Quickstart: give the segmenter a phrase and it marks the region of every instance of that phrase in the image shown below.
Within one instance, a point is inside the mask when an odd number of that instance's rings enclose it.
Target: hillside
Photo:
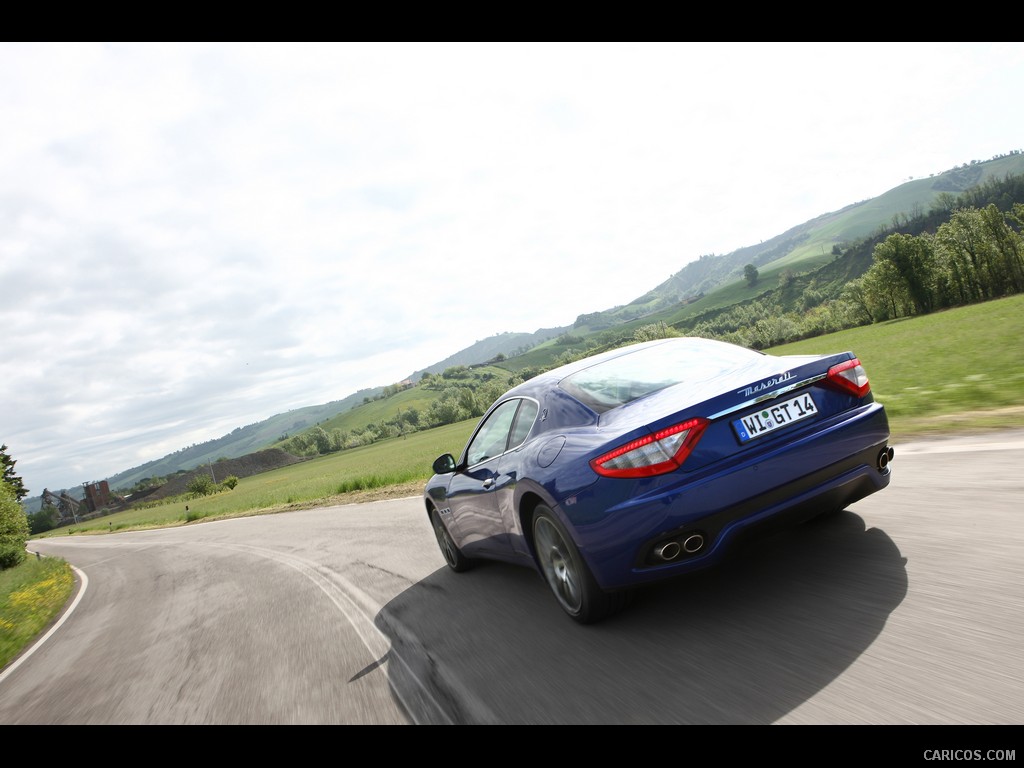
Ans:
[[[155,501],[185,493],[191,480],[198,474],[210,474],[214,482],[222,482],[229,476],[243,478],[300,462],[304,460],[277,449],[268,449],[247,454],[237,458],[221,460],[200,465],[193,470],[175,475],[154,491],[143,495],[144,501]],[[137,497],[129,501],[138,501]]]
[[[677,273],[645,294],[622,306],[579,316],[574,324],[573,331],[594,332],[639,319],[647,318],[663,310],[699,304],[691,314],[719,303],[721,298],[705,298],[731,283],[742,282],[744,266],[752,263],[762,274],[772,275],[783,269],[805,271],[828,263],[834,259],[835,252],[912,216],[935,207],[946,197],[954,197],[990,179],[1024,174],[1024,155],[1017,153],[984,162],[976,162],[923,179],[909,181],[875,198],[848,205],[839,211],[826,213],[753,246],[744,247],[726,255],[703,255],[687,264]]]
[[[409,378],[417,382],[425,372],[441,373],[449,367],[474,365],[491,360],[500,355],[511,357],[524,352],[550,339],[555,338],[570,329],[567,327],[540,329],[532,333],[517,333],[509,332],[493,336],[476,342],[472,345],[424,369],[414,372]]]
[[[625,332],[647,323],[662,322],[681,328],[775,291],[783,272],[792,272],[801,290],[809,278],[838,287],[862,274],[871,265],[872,239],[901,221],[905,222],[988,180],[1024,175],[1024,155],[1019,151],[984,162],[973,162],[924,179],[911,180],[876,198],[851,204],[838,211],[826,213],[760,243],[723,255],[704,255],[684,265],[675,275],[628,303],[578,316],[571,326],[538,330],[532,333],[503,333],[481,341],[409,376],[414,382],[425,373],[439,374],[450,367],[479,365],[502,355],[509,358],[502,366],[511,371],[545,365],[572,346],[572,341],[613,329]],[[290,411],[235,430],[221,438],[187,448],[108,478],[112,488],[127,488],[148,477],[164,477],[225,458],[232,459],[264,449],[286,435],[292,435],[322,424],[350,430],[380,420],[393,408],[421,408],[423,393],[405,394],[373,406],[385,390],[384,386],[356,393],[327,404]],[[763,279],[755,286],[748,285],[742,274],[746,264],[754,264]]]
[[[181,471],[190,469],[226,458],[233,459],[264,449],[283,435],[296,433],[316,425],[356,406],[366,398],[373,398],[380,394],[383,388],[374,388],[360,391],[338,401],[293,410],[273,416],[263,421],[238,428],[220,438],[193,445],[158,459],[124,471],[107,479],[111,487],[119,489],[132,487],[143,479],[154,477],[167,477]]]

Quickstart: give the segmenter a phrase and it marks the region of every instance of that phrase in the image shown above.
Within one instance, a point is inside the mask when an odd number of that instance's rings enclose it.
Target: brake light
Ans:
[[[706,419],[694,418],[629,442],[592,460],[589,465],[601,476],[627,478],[637,478],[653,476],[673,471],[679,468],[690,454],[708,423]]]
[[[827,380],[831,383],[859,398],[867,394],[871,390],[868,377],[859,359],[855,358],[829,368]]]

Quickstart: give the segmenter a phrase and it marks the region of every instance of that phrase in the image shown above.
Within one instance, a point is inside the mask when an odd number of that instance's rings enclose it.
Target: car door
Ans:
[[[528,418],[530,426],[536,414],[536,404],[531,400],[516,398],[498,404],[483,420],[465,450],[461,467],[452,478],[448,491],[448,500],[457,528],[460,546],[470,555],[474,549],[500,555],[510,555],[521,549],[514,540],[520,534],[511,501],[511,491],[518,473],[515,457],[509,457],[510,437],[514,432],[518,446],[525,438],[523,422],[516,419],[525,401],[528,405],[523,412],[524,419]]]

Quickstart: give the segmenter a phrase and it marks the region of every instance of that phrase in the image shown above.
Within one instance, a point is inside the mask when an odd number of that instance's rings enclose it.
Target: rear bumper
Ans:
[[[618,544],[597,551],[588,546],[586,531],[581,531],[582,547],[598,582],[606,589],[619,589],[656,581],[714,565],[739,541],[804,521],[822,513],[843,508],[886,487],[890,481],[888,421],[881,405],[873,404],[854,417],[723,470],[703,472],[666,490],[634,497],[609,510],[593,540],[607,540],[607,527],[616,529]]]

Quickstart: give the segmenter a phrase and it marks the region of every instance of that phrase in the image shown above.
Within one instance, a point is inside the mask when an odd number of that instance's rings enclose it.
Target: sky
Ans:
[[[99,480],[289,410],[339,400],[363,389],[393,384],[491,335],[573,325],[577,316],[629,303],[703,255],[732,253],[828,212],[880,195],[907,181],[1024,149],[1024,43],[18,43],[0,42],[0,437],[31,497]]]

